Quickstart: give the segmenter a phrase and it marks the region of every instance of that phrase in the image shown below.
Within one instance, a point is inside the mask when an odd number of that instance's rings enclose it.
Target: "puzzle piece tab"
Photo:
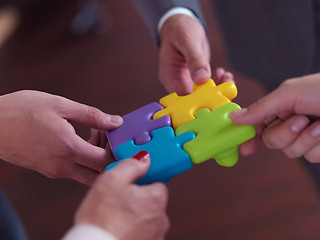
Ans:
[[[153,120],[153,114],[164,108],[158,103],[154,102],[149,104],[123,116],[123,124],[118,128],[114,130],[107,131],[107,135],[110,146],[113,151],[118,146],[132,139],[137,145],[145,144],[151,140],[151,136],[150,133],[154,130],[167,126],[171,126],[171,120],[169,116],[164,116],[158,119]]]
[[[204,108],[208,108],[212,111],[219,108],[224,105],[228,103],[237,96],[237,89],[234,83],[228,82],[223,83],[217,86],[211,78],[210,80],[203,84],[193,86],[194,92],[188,95],[184,96],[179,96],[175,93],[170,94],[160,99],[160,104],[166,108],[154,114],[154,119],[157,119],[163,116],[167,115],[171,115],[172,124],[175,130],[179,126],[187,123],[195,119],[195,113],[200,109]]]
[[[167,182],[174,176],[186,171],[192,167],[192,162],[189,156],[182,148],[185,143],[195,138],[195,134],[192,132],[186,132],[176,137],[173,130],[171,127],[164,127],[151,132],[152,137],[151,141],[143,145],[135,145],[133,141],[131,140],[115,148],[115,154],[118,161],[109,165],[106,170],[110,169],[119,163],[121,160],[129,158],[138,152],[144,150],[149,152],[151,160],[151,164],[149,169],[145,176],[136,183],[139,184],[148,184],[157,181]]]
[[[248,125],[234,125],[229,117],[230,112],[241,109],[236,103],[229,103],[211,112],[209,109],[202,109],[197,112],[195,120],[181,126],[176,129],[176,134],[179,135],[191,130],[197,135],[195,139],[185,144],[183,148],[190,156],[194,163],[200,163],[209,159],[214,158],[221,166],[233,166],[238,160],[238,146],[242,143],[247,141],[255,136],[255,130],[254,126]]]

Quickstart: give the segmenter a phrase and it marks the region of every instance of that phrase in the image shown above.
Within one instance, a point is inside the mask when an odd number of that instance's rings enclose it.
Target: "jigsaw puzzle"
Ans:
[[[155,119],[168,115],[171,117],[173,127],[175,129],[179,126],[191,121],[195,119],[195,114],[199,109],[203,108],[207,108],[212,111],[228,103],[237,96],[237,89],[234,83],[228,82],[223,83],[217,86],[211,78],[210,80],[205,83],[201,85],[193,85],[194,92],[185,96],[179,96],[175,93],[172,93],[160,99],[160,104],[166,108],[155,113],[154,118]]]
[[[200,163],[209,159],[215,159],[221,166],[233,166],[238,160],[238,146],[242,143],[247,141],[255,136],[255,127],[248,125],[234,125],[229,117],[230,112],[241,109],[237,104],[231,102],[213,111],[205,108],[199,110],[196,114],[196,119],[181,126],[176,129],[176,134],[179,135],[189,131],[196,133],[197,137],[184,145],[184,149],[190,156],[194,163]]]
[[[126,159],[143,150],[147,151],[150,155],[151,160],[151,164],[149,169],[145,176],[136,183],[141,184],[146,184],[157,181],[167,182],[173,177],[191,168],[192,162],[189,156],[182,148],[185,143],[190,141],[195,138],[195,134],[192,132],[186,132],[176,137],[172,127],[163,127],[151,132],[152,138],[148,143],[141,145],[137,145],[131,140],[114,149],[115,156],[119,161],[114,163],[109,168],[114,166],[121,160]]]
[[[153,120],[153,115],[164,108],[158,103],[154,102],[149,104],[134,111],[124,116],[123,117],[123,124],[118,128],[107,132],[108,141],[112,149],[114,149],[120,145],[132,139],[138,145],[145,144],[151,140],[151,136],[150,134],[152,131],[165,126],[171,126],[171,120],[169,116],[164,116],[158,119]]]
[[[193,163],[199,163],[213,158],[222,166],[231,167],[238,161],[238,151],[239,145],[249,140],[255,136],[255,130],[254,126],[246,125],[234,125],[229,117],[230,112],[240,109],[240,106],[230,101],[237,96],[237,89],[234,83],[228,82],[223,83],[217,86],[211,78],[208,82],[200,85],[193,85],[194,92],[185,96],[178,96],[175,92],[164,97],[160,100],[160,104],[156,103],[152,103],[124,116],[123,119],[123,125],[112,131],[106,131],[110,146],[115,156],[118,161],[107,166],[106,171],[115,166],[121,161],[131,157],[138,152],[144,150],[149,152],[151,160],[150,168],[145,176],[136,183],[138,184],[146,184],[158,181],[167,182],[173,177],[191,168]]]

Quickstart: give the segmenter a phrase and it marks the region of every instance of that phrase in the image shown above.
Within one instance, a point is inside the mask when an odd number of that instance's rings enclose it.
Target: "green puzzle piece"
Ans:
[[[196,114],[196,119],[183,125],[179,126],[176,130],[176,134],[179,135],[188,131],[192,131],[197,135],[196,138],[191,141],[186,143],[183,148],[190,155],[191,159],[194,163],[199,163],[214,158],[220,165],[229,167],[234,165],[238,160],[238,148],[240,144],[247,141],[255,136],[255,130],[254,126],[248,125],[234,125],[229,117],[229,113],[236,110],[241,109],[241,107],[234,103],[228,103],[223,106],[211,112],[209,109],[205,108],[199,110]]]

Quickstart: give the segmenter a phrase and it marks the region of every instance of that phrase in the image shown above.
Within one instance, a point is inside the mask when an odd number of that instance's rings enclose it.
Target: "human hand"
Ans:
[[[106,132],[105,130],[100,130],[92,128],[91,129],[91,135],[88,141],[90,143],[95,146],[97,146],[104,149],[107,148],[108,148],[107,150],[109,150],[109,148],[107,139]]]
[[[14,164],[35,170],[51,178],[70,178],[86,184],[91,184],[99,173],[104,170],[105,166],[111,162],[111,153],[107,150],[94,146],[77,135],[74,128],[69,121],[74,121],[86,126],[102,130],[113,129],[121,125],[122,121],[121,117],[106,114],[95,108],[91,107],[57,96],[36,91],[26,90],[0,96],[0,107],[1,111],[0,120],[0,158]]]
[[[166,20],[161,29],[160,37],[161,39],[159,69],[159,78],[161,82],[165,87],[168,92],[176,92],[180,95],[185,95],[192,92],[192,87],[194,83],[203,83],[210,79],[211,75],[210,60],[210,49],[207,37],[204,28],[198,20],[186,15],[179,14],[173,16]]]
[[[150,166],[150,158],[148,153],[144,152],[140,152],[131,159],[125,160],[112,169],[102,174],[98,178],[78,209],[75,218],[75,224],[89,224],[98,226],[106,230],[120,240],[146,240],[153,239],[157,240],[164,239],[164,236],[169,228],[169,221],[165,211],[168,198],[168,191],[164,184],[159,182],[148,185],[139,186],[133,183],[145,175]],[[141,160],[139,161],[138,154]]]
[[[185,95],[193,92],[193,84],[200,84],[205,82],[210,79],[211,75],[210,58],[210,46],[204,29],[199,21],[189,16],[181,14],[173,16],[166,20],[161,29],[161,40],[159,66],[159,78],[161,82],[165,87],[168,92],[177,92],[178,95]],[[232,73],[226,71],[222,68],[217,68],[214,72],[214,80],[217,85],[227,81],[234,82]]]
[[[274,91],[250,106],[246,109],[236,111],[230,114],[232,121],[236,124],[256,124],[259,130],[262,140],[268,148],[277,149],[282,149],[285,154],[291,158],[295,158],[303,156],[310,162],[320,162],[320,124],[319,120],[320,114],[320,99],[319,95],[320,85],[320,73],[299,78],[287,80],[283,83]],[[251,152],[255,150],[256,144],[246,144],[243,151]]]
[[[225,82],[231,82],[235,84],[234,75],[230,72],[226,71],[224,68],[218,67],[214,72],[214,76],[213,80],[214,80],[216,85],[218,85]]]

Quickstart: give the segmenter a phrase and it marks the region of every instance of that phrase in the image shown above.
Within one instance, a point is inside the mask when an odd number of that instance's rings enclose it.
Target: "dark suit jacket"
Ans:
[[[183,7],[187,8],[193,12],[202,22],[205,27],[205,21],[204,21],[200,6],[197,0],[131,0],[131,1],[137,9],[147,26],[158,43],[159,43],[159,40],[157,32],[157,26],[161,17],[169,10],[175,7]]]
[[[284,80],[288,78],[295,77],[318,71],[319,67],[319,49],[316,43],[319,41],[317,30],[318,26],[317,22],[318,15],[316,9],[317,9],[319,0],[212,0],[224,37],[228,50],[229,56],[234,68],[243,73],[261,80],[265,86],[270,90],[276,87]],[[190,8],[204,23],[198,2],[195,0],[178,0],[174,1],[168,0],[132,0],[138,9],[152,33],[156,37],[156,27],[161,16],[172,7],[179,6]]]
[[[236,69],[246,74],[260,79],[269,90],[275,88],[284,80],[288,78],[295,77],[318,71],[319,67],[317,41],[319,41],[317,30],[317,9],[318,0],[213,0],[214,5],[224,36],[231,62]]]

